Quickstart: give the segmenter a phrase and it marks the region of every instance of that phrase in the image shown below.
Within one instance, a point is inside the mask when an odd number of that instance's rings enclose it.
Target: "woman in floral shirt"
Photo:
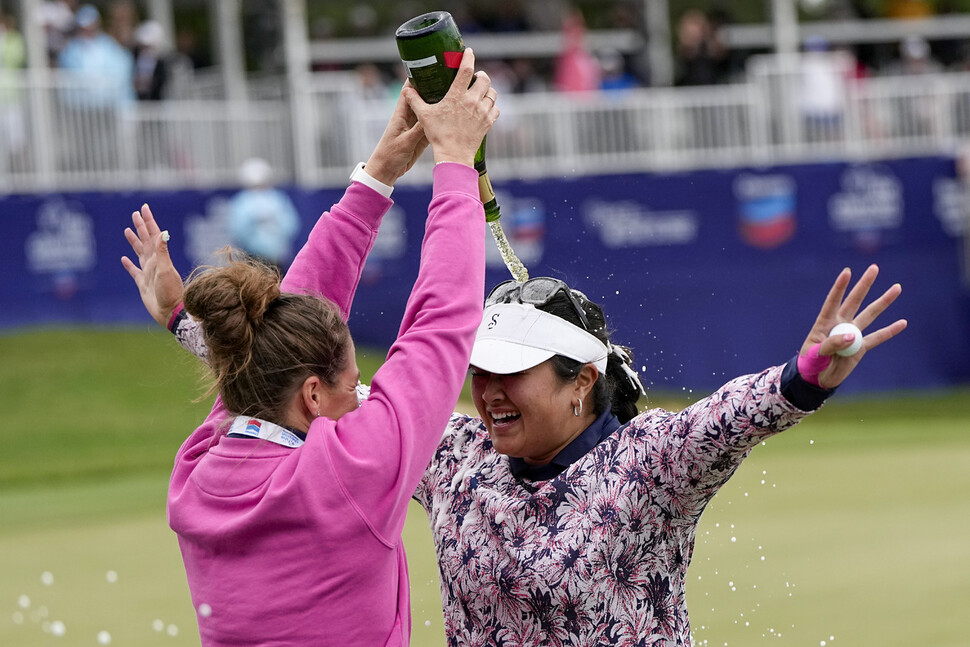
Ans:
[[[879,269],[872,265],[843,300],[851,278],[848,268],[838,276],[799,354],[786,364],[732,380],[710,396],[677,413],[654,409],[637,415],[636,402],[642,391],[627,349],[610,344],[601,308],[558,280],[545,278],[501,285],[490,294],[471,360],[472,394],[480,417],[454,416],[415,495],[428,512],[439,562],[446,633],[449,645],[543,645],[690,645],[690,633],[685,597],[685,579],[702,510],[756,444],[808,416],[848,376],[866,352],[905,329],[905,319],[866,335],[860,351],[847,357],[834,354],[852,345],[855,335],[827,336],[835,324],[850,320],[863,330],[896,299],[902,288],[897,284],[859,311]]]

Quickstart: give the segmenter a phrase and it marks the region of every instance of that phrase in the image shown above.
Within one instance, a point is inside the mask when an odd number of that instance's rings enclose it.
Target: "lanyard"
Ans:
[[[283,427],[264,420],[243,416],[237,416],[234,420],[227,435],[244,436],[263,439],[286,447],[295,448],[304,444],[304,440],[295,433]]]

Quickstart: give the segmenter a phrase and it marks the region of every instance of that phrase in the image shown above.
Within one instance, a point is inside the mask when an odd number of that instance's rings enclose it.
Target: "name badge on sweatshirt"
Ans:
[[[304,440],[291,431],[281,426],[264,420],[243,416],[236,416],[229,430],[228,435],[244,436],[263,439],[286,447],[295,448],[304,444]]]

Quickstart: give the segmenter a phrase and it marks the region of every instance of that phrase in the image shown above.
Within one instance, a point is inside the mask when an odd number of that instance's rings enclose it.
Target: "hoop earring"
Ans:
[[[581,416],[583,409],[583,403],[582,399],[578,399],[578,406],[576,405],[573,406],[573,410],[574,416],[578,417]]]

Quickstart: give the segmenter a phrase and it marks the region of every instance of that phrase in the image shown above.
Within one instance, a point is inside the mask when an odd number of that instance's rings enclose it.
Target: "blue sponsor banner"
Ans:
[[[905,290],[889,316],[909,319],[910,330],[866,358],[842,390],[847,392],[936,387],[970,382],[970,298],[966,278],[966,205],[953,158],[937,157],[861,163],[843,163],[504,182],[497,186],[505,233],[532,276],[558,276],[604,306],[616,342],[631,345],[646,386],[660,390],[709,390],[737,375],[787,361],[801,345],[836,274],[846,266],[858,277],[871,262],[882,268],[874,290],[880,293],[897,281]],[[132,211],[147,201],[173,237],[170,250],[183,275],[196,265],[214,260],[213,252],[226,244],[225,205],[233,190],[220,191],[201,191],[13,196],[0,199],[2,264],[0,326],[7,329],[49,323],[147,323],[137,292],[118,260],[130,251],[122,233]],[[366,266],[349,323],[358,345],[388,346],[394,338],[416,271],[431,188],[400,186]],[[303,240],[319,214],[340,198],[341,190],[289,191],[303,219]],[[487,241],[489,287],[510,277],[491,241]]]

